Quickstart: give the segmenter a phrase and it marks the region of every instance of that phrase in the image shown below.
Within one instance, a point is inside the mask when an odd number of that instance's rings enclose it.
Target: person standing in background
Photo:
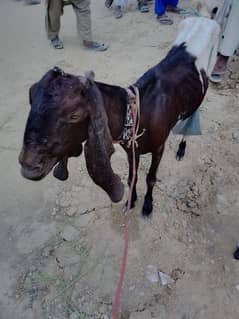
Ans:
[[[155,13],[157,18],[160,23],[165,25],[169,25],[173,24],[173,20],[168,17],[165,12],[167,11],[177,13],[181,13],[181,9],[177,7],[178,3],[178,0],[155,0]]]
[[[235,55],[237,50],[239,46],[239,0],[226,0],[218,9],[215,15],[215,19],[221,27],[221,31],[217,60],[211,75],[210,80],[215,83],[221,82],[226,71],[228,61],[231,56]]]
[[[90,0],[70,0],[66,1],[60,0],[46,0],[46,12],[45,23],[47,35],[48,38],[55,49],[63,49],[64,47],[63,43],[59,37],[60,25],[60,18],[63,12],[64,5],[68,4],[72,5],[74,11],[75,11],[77,22],[77,29],[80,36],[81,36],[83,45],[85,48],[97,51],[103,51],[107,50],[108,46],[102,43],[99,43],[92,40],[91,21]]]
[[[115,0],[114,16],[118,19],[122,17],[123,16],[122,7],[127,6],[128,2],[128,0]],[[142,14],[149,11],[148,0],[137,0],[138,4],[138,8]],[[114,1],[114,0],[106,0],[105,2],[105,6],[108,8],[110,8]]]

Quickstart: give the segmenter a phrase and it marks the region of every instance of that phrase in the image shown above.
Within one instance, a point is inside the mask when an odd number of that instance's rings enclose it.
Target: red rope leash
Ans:
[[[135,106],[132,106],[133,121],[133,125],[132,130],[133,130],[132,137],[132,146],[133,166],[132,179],[128,195],[127,207],[126,209],[124,221],[125,228],[124,239],[124,249],[121,266],[120,270],[120,274],[119,278],[115,292],[112,310],[113,319],[118,319],[118,312],[121,294],[124,278],[126,268],[128,253],[129,231],[129,214],[133,188],[135,181],[136,173],[135,152],[135,147],[136,137],[135,139],[136,119],[137,115]]]

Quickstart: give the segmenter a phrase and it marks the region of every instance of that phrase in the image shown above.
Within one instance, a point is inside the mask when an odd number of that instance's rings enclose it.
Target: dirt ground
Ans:
[[[28,87],[51,67],[58,65],[68,72],[79,74],[91,69],[95,71],[97,80],[127,86],[137,79],[140,75],[163,58],[175,37],[178,23],[183,17],[172,15],[176,23],[172,26],[160,26],[153,15],[153,4],[149,14],[140,14],[136,8],[136,1],[132,0],[123,19],[114,20],[111,10],[104,8],[104,1],[92,0],[93,31],[96,39],[107,41],[111,47],[106,53],[92,53],[81,48],[75,29],[75,18],[70,7],[66,7],[61,33],[65,46],[63,51],[53,51],[46,39],[44,29],[44,6],[25,6],[20,2],[1,0],[0,7],[0,88],[1,111],[0,116],[0,244],[0,319],[7,319],[106,319],[111,317],[112,300],[118,276],[123,248],[123,202],[113,206],[104,192],[95,186],[87,174],[83,157],[70,161],[70,178],[66,183],[59,182],[50,175],[44,180],[36,183],[25,180],[21,177],[18,159],[28,108]],[[209,91],[201,109],[203,135],[190,139],[184,160],[180,163],[174,159],[179,139],[174,136],[169,137],[158,175],[154,193],[154,210],[151,219],[143,219],[140,214],[145,187],[145,178],[150,160],[150,156],[144,156],[140,164],[138,188],[139,199],[136,208],[131,212],[129,255],[120,308],[120,319],[128,319],[239,319],[239,263],[231,257],[239,236],[239,177],[238,173],[239,159],[239,59],[230,62],[225,81],[219,86],[210,85]],[[113,157],[113,166],[127,184],[127,164],[124,152],[118,146]],[[158,271],[168,274],[173,282],[163,286],[156,275]],[[185,0],[180,3],[185,7],[190,6],[190,0]]]

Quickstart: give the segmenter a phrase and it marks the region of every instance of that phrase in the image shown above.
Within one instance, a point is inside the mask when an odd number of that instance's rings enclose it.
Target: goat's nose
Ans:
[[[41,162],[39,163],[35,163],[37,164],[32,165],[32,168],[35,170],[42,170],[43,166],[43,163]]]
[[[23,162],[21,163],[22,167],[23,167],[28,170],[41,171],[43,167],[43,164],[41,163],[33,163]]]
[[[19,162],[21,166],[29,170],[39,170],[39,171],[43,169],[44,164],[42,160],[39,161],[37,158],[37,160],[31,157],[32,156],[27,156],[22,153],[24,152],[21,152],[19,156]]]

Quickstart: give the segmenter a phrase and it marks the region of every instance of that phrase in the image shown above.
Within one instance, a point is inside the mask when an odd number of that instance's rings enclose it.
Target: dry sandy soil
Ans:
[[[136,9],[136,1],[132,1],[122,20],[114,20],[112,12],[104,7],[103,0],[92,0],[92,13],[95,38],[109,42],[110,48],[106,53],[94,53],[83,50],[76,35],[74,15],[70,7],[66,7],[61,33],[66,48],[61,51],[53,50],[46,39],[44,29],[44,6],[25,6],[20,2],[0,0],[0,68],[1,72],[0,93],[1,108],[0,123],[0,219],[0,319],[65,319],[110,318],[113,296],[118,276],[123,246],[123,229],[122,204],[112,206],[104,192],[95,186],[87,174],[83,157],[70,161],[70,179],[62,184],[50,175],[43,181],[34,183],[21,178],[18,159],[28,108],[28,87],[51,67],[58,65],[68,72],[80,74],[89,69],[95,70],[97,80],[127,86],[164,57],[176,35],[178,23],[182,17],[174,15],[175,24],[171,26],[160,26],[154,17],[152,4],[150,14],[140,14]],[[151,219],[143,219],[140,214],[145,187],[145,178],[151,157],[145,155],[140,164],[138,190],[139,198],[137,206],[131,213],[129,255],[120,308],[120,318],[159,319],[239,319],[239,263],[231,257],[239,236],[239,177],[238,173],[239,157],[239,60],[230,61],[226,79],[222,85],[211,86],[201,109],[203,136],[190,139],[184,161],[178,162],[174,159],[179,139],[169,136],[166,149],[158,174],[158,179],[154,193],[154,211]],[[125,184],[127,180],[127,165],[125,153],[117,146],[113,161],[114,168],[121,176]],[[156,271],[161,271],[173,278],[174,282],[164,286],[149,280]],[[190,6],[190,0],[181,1],[182,7]]]

